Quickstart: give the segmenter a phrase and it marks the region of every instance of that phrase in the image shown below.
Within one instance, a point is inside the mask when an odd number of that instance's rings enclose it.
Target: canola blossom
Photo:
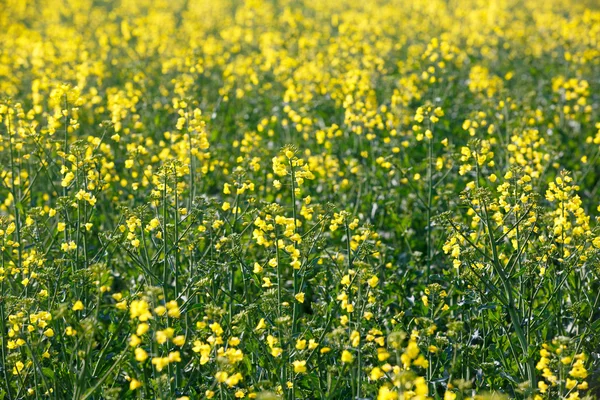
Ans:
[[[594,0],[3,0],[0,11],[0,399],[362,399],[393,400],[534,399],[595,399],[600,393],[600,5]]]

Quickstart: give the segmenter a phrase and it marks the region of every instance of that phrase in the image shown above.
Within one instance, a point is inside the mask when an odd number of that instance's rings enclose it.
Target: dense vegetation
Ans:
[[[526,0],[3,0],[0,21],[0,399],[397,399],[595,399],[600,371],[600,227],[598,220],[600,161],[600,10],[596,1]]]

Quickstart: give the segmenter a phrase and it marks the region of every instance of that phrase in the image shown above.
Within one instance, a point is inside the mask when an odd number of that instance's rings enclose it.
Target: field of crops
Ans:
[[[343,400],[594,399],[600,394],[600,5],[592,0],[0,0],[0,400],[35,399],[339,399]]]

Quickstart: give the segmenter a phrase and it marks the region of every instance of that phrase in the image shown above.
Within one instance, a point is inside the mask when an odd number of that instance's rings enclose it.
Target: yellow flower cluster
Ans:
[[[575,400],[581,399],[589,387],[586,379],[589,375],[585,365],[588,357],[583,353],[575,353],[567,338],[556,338],[549,344],[544,343],[539,351],[540,357],[535,368],[542,372],[543,379],[538,382],[539,394],[534,397],[537,400],[556,398]]]

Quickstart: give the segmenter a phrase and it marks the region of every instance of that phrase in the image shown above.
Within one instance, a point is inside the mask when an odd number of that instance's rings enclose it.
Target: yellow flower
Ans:
[[[218,371],[215,375],[216,380],[220,383],[224,383],[228,378],[228,373],[224,371]]]
[[[232,375],[227,379],[225,383],[230,387],[232,387],[236,385],[242,380],[243,376],[238,372],[238,373]]]
[[[425,369],[427,368],[429,364],[427,359],[422,355],[421,355],[414,361],[414,365],[418,366]]]
[[[344,363],[352,363],[354,358],[353,357],[353,356],[349,351],[345,350],[342,352],[341,361]]]
[[[146,323],[142,323],[138,325],[136,329],[136,334],[139,336],[141,336],[145,334],[149,329],[150,328],[148,324]]]
[[[573,365],[571,370],[569,373],[569,375],[575,378],[581,379],[585,379],[588,375],[588,373],[583,364],[583,360],[582,359],[578,359]]]
[[[457,396],[456,395],[456,394],[450,391],[446,390],[445,394],[444,395],[444,400],[455,400]]]
[[[397,393],[386,386],[382,386],[379,388],[377,400],[397,400],[399,397]]]
[[[377,286],[379,281],[379,278],[377,276],[373,275],[367,282],[369,286],[373,288]]]
[[[302,360],[304,361],[294,361],[293,364],[294,368],[294,372],[299,373],[306,373],[307,370],[306,365],[306,361]]]
[[[72,308],[73,311],[79,311],[84,309],[84,306],[82,302],[78,300],[79,301],[76,301]]]
[[[378,367],[376,367],[372,369],[370,375],[370,379],[375,381],[381,379],[386,374]]]
[[[25,367],[24,363],[20,361],[17,361],[13,369],[13,374],[18,376]]]
[[[304,350],[306,347],[307,340],[298,339],[296,343],[295,348],[298,350]]]
[[[151,362],[155,367],[158,372],[161,372],[169,363],[169,358],[165,357],[154,357]]]
[[[64,187],[68,187],[73,180],[74,180],[75,176],[72,172],[68,172],[64,177],[61,183],[61,186]]]
[[[131,379],[129,387],[131,391],[133,391],[137,389],[142,386],[142,383],[139,381],[135,379]]]
[[[209,325],[209,326],[211,330],[215,335],[220,336],[224,333],[223,329],[219,323],[218,322],[214,322]]]
[[[181,314],[180,310],[178,306],[177,306],[173,308],[169,308],[167,312],[167,315],[172,318],[179,318]]]
[[[130,339],[130,343],[129,343],[131,347],[137,347],[141,342],[141,340],[137,335],[133,334]]]
[[[271,355],[274,357],[278,357],[282,354],[283,350],[281,348],[277,347],[273,347],[271,350]]]
[[[174,338],[173,338],[172,342],[176,345],[180,347],[184,345],[185,343],[185,336],[181,335],[179,335]]]
[[[295,295],[295,299],[300,303],[304,303],[305,299],[305,294],[302,292],[299,293]]]
[[[173,351],[175,352],[171,352],[168,354],[168,358],[169,362],[181,362],[180,352],[178,351]]]
[[[147,228],[149,231],[153,231],[154,230],[160,226],[160,220],[157,218],[153,218],[148,224]]]
[[[50,338],[54,336],[54,332],[53,329],[49,328],[43,332],[45,336]]]
[[[259,331],[265,329],[266,327],[265,319],[263,318],[261,318],[255,329],[255,330]]]
[[[149,306],[147,302],[143,300],[132,300],[130,307],[130,318],[133,319],[138,318],[138,320],[143,322],[148,321],[148,319],[152,318],[152,315],[149,310]]]
[[[350,285],[351,281],[350,282],[350,277],[349,275],[344,275],[341,281],[341,284],[346,286]]]
[[[148,356],[147,352],[143,349],[139,347],[137,348],[136,348],[134,352],[135,354],[135,359],[139,362],[143,362],[147,360]]]
[[[273,286],[273,284],[270,279],[271,278],[265,277],[263,277],[263,282],[262,287],[267,288],[269,288]]]

